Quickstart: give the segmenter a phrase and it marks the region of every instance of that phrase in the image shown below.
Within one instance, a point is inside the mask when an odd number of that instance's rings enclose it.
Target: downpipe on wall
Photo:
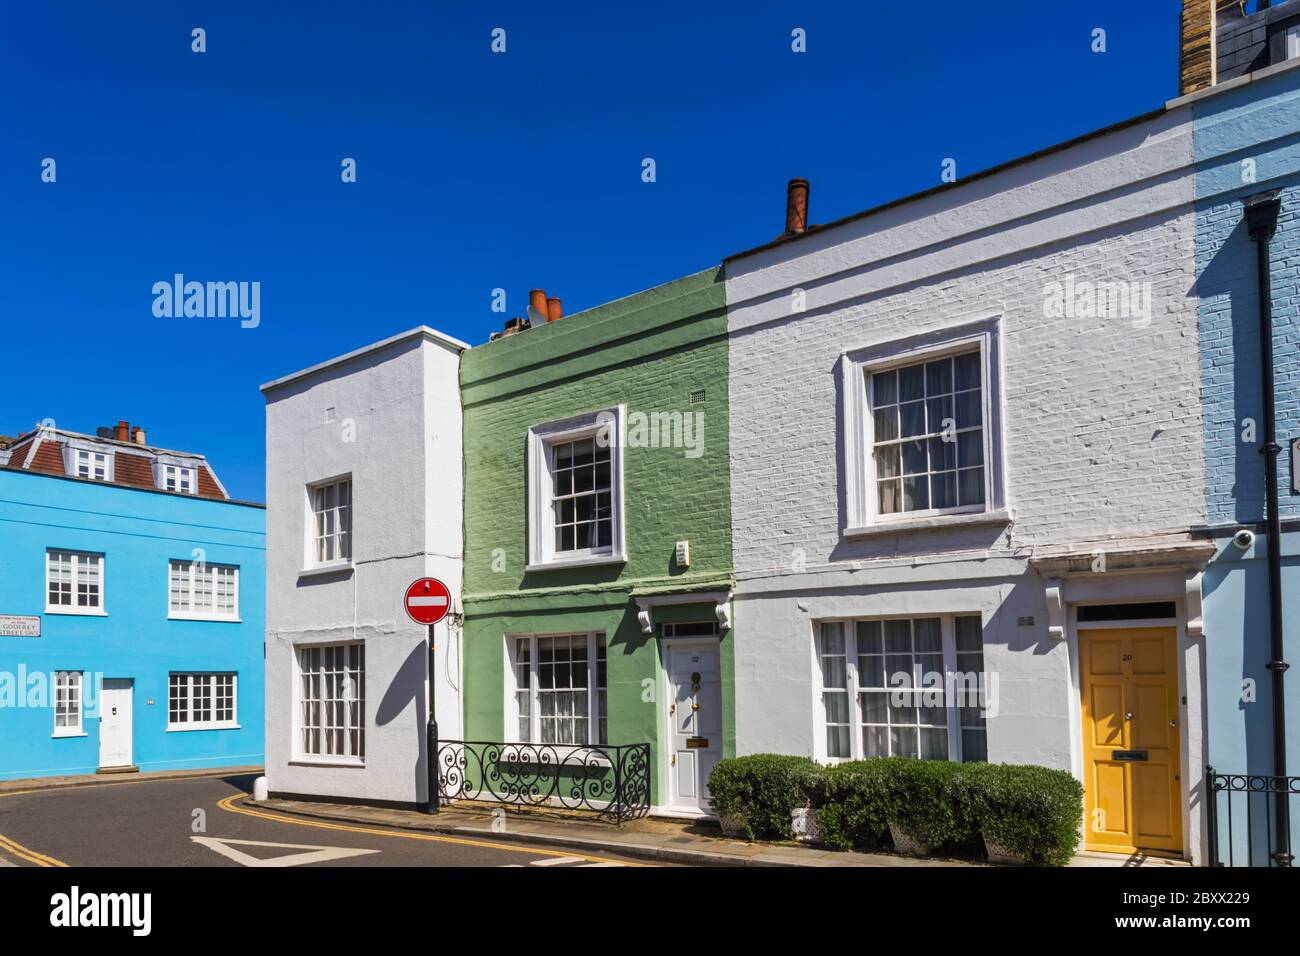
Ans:
[[[1278,501],[1278,457],[1281,451],[1276,433],[1272,310],[1271,305],[1270,242],[1274,235],[1281,204],[1279,190],[1248,196],[1244,201],[1244,214],[1249,235],[1256,245],[1264,444],[1260,450],[1265,458],[1267,559],[1270,642],[1270,660],[1267,666],[1271,673],[1274,766],[1275,786],[1287,777],[1284,678],[1288,665],[1284,659],[1283,623],[1281,593],[1281,526]],[[1275,802],[1276,846],[1272,856],[1276,866],[1291,867],[1288,793],[1284,790],[1277,793]]]

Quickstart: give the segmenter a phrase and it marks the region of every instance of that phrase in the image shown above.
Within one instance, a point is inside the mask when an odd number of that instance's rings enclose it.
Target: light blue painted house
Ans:
[[[121,422],[92,436],[46,426],[0,443],[0,779],[107,772],[156,771],[262,764],[263,757],[263,660],[265,515],[263,506],[231,500],[204,456],[146,445],[144,430]]]
[[[1274,779],[1283,763],[1290,778],[1300,778],[1300,477],[1296,446],[1300,439],[1300,2],[1262,6],[1250,16],[1220,14],[1217,93],[1192,103],[1196,173],[1196,265],[1207,484],[1207,522],[1216,550],[1203,576],[1209,760],[1222,791],[1206,795],[1217,804],[1211,842],[1221,863],[1268,865],[1300,844],[1300,795],[1278,796],[1267,791],[1297,785]],[[1266,495],[1267,425],[1261,328],[1271,322],[1272,396],[1276,422],[1278,531],[1270,536]],[[1269,540],[1277,538],[1281,655],[1277,655],[1270,611]],[[1274,690],[1274,660],[1289,662],[1281,708]]]

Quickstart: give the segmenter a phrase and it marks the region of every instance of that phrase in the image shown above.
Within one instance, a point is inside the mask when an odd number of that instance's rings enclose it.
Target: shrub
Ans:
[[[962,765],[947,761],[895,758],[881,758],[888,781],[888,821],[924,843],[936,848],[970,841],[974,835],[974,817],[962,807],[958,797],[957,775]]]
[[[825,773],[817,819],[821,838],[826,845],[834,849],[878,849],[883,845],[888,826],[889,786],[888,760],[868,759],[840,764],[828,769]]]
[[[962,767],[958,774],[957,787],[960,802],[986,839],[1035,865],[1064,866],[1078,847],[1080,822],[1083,812],[1083,791],[1078,781],[1069,772],[1031,765],[1000,765],[975,764]]]
[[[712,806],[718,816],[744,818],[749,838],[794,839],[790,815],[794,809],[808,805],[816,797],[819,803],[823,799],[822,768],[810,758],[770,754],[759,754],[721,760],[708,775]]]
[[[762,754],[720,761],[709,776],[714,813],[743,820],[748,838],[792,839],[791,811],[802,806],[815,806],[822,841],[834,849],[877,849],[887,845],[885,837],[891,823],[930,846],[965,852],[977,845],[980,836],[1037,865],[1064,865],[1077,849],[1083,797],[1081,785],[1067,772],[1029,765],[964,764],[893,757],[860,760],[823,768],[807,757]]]

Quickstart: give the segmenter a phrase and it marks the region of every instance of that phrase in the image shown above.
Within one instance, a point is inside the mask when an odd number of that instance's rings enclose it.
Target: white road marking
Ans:
[[[555,858],[548,858],[531,862],[532,866],[559,866],[576,864],[580,864],[584,862],[583,858],[573,857],[559,857]]]
[[[192,836],[192,841],[247,867],[288,867],[341,859],[380,852],[379,850],[320,846]],[[239,850],[235,846],[278,848],[305,851],[261,860]]]
[[[557,858],[548,858],[532,861],[527,865],[534,866],[562,866],[569,867],[573,866],[590,867],[624,867],[625,864],[611,861],[601,862],[589,862],[579,857],[559,857]],[[505,864],[504,867],[520,867],[524,864]]]

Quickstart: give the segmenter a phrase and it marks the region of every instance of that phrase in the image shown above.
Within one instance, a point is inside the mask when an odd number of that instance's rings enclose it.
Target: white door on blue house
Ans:
[[[663,648],[667,690],[667,720],[669,731],[668,764],[667,772],[669,809],[678,812],[709,813],[708,775],[722,756],[722,731],[720,653],[717,638],[688,640],[671,638],[674,628],[667,624]]]
[[[99,701],[100,723],[100,768],[131,766],[133,761],[133,681],[129,679],[114,679],[104,678]]]

